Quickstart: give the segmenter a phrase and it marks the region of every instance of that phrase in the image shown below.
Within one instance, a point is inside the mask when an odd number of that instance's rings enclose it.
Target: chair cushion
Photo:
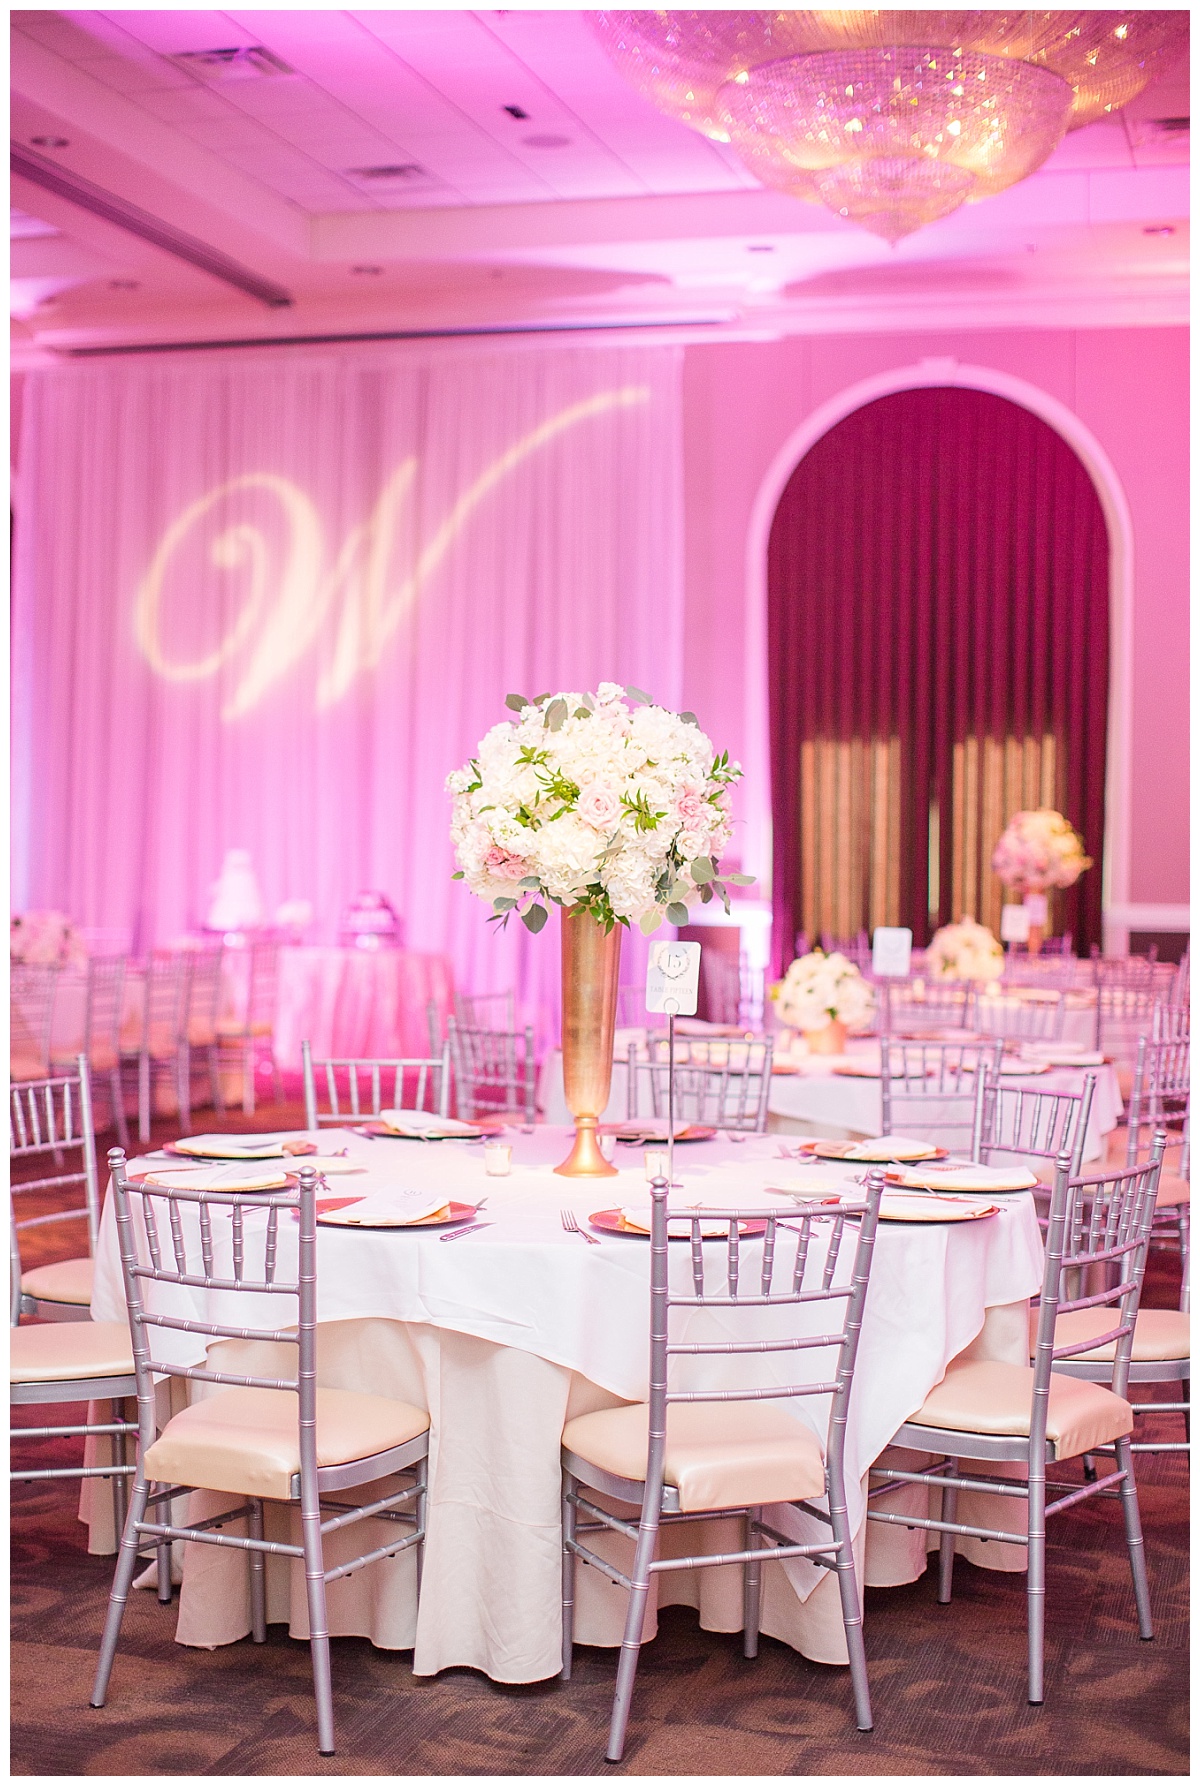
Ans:
[[[19,1327],[10,1331],[10,1383],[54,1383],[89,1378],[132,1376],[134,1367],[129,1329],[126,1323],[62,1322]]]
[[[810,1430],[785,1413],[763,1403],[673,1403],[667,1410],[668,1431],[664,1481],[678,1490],[681,1510],[694,1511],[799,1500],[825,1492],[822,1444]],[[648,1408],[645,1403],[587,1413],[568,1422],[563,1433],[563,1449],[612,1474],[640,1483],[645,1477],[648,1440]]]
[[[87,1256],[37,1267],[22,1273],[21,1286],[23,1294],[44,1300],[86,1306],[91,1302],[94,1271],[93,1260]]]
[[[1020,1437],[1029,1435],[1034,1369],[990,1361],[952,1363],[942,1381],[930,1392],[921,1408],[909,1418],[909,1424],[987,1435]],[[1132,1432],[1133,1412],[1130,1404],[1099,1384],[1051,1372],[1047,1434],[1058,1458],[1070,1458]]]
[[[271,1021],[261,1020],[248,1025],[244,1022],[226,1019],[217,1022],[217,1034],[220,1039],[235,1040],[248,1037],[260,1037],[272,1035],[274,1026]]]
[[[237,1387],[223,1390],[175,1414],[145,1456],[146,1475],[153,1480],[275,1499],[289,1499],[291,1478],[299,1469],[298,1397],[290,1391]],[[407,1403],[352,1391],[317,1389],[317,1460],[320,1467],[342,1464],[374,1455],[407,1442],[429,1429],[429,1414]]]
[[[1167,1309],[1141,1309],[1136,1318],[1131,1362],[1146,1363],[1190,1358],[1190,1320],[1187,1314]],[[1057,1345],[1074,1344],[1090,1336],[1110,1332],[1119,1321],[1119,1307],[1101,1307],[1094,1309],[1069,1311],[1060,1315],[1057,1321],[1055,1339]],[[1090,1362],[1113,1360],[1117,1342],[1111,1343],[1086,1353],[1073,1354],[1073,1358]],[[1031,1355],[1037,1334],[1038,1310],[1031,1311],[1030,1334]]]

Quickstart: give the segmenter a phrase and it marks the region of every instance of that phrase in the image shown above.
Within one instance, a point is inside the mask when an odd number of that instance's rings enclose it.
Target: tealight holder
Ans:
[[[645,1150],[644,1155],[644,1169],[646,1181],[652,1181],[657,1178],[667,1178],[668,1156],[666,1150]]]
[[[512,1145],[507,1143],[491,1142],[484,1146],[484,1164],[486,1176],[506,1176],[511,1174],[512,1164]]]

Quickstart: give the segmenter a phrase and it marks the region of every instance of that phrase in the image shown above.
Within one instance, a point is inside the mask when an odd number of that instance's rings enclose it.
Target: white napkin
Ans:
[[[322,1213],[320,1220],[346,1226],[383,1227],[408,1226],[448,1209],[448,1200],[443,1193],[405,1193],[401,1189],[367,1195],[343,1209]]]
[[[201,1158],[232,1159],[249,1160],[284,1157],[283,1141],[298,1139],[294,1132],[289,1133],[241,1135],[207,1134],[182,1138],[174,1143],[175,1151]]]
[[[843,1157],[847,1160],[861,1162],[915,1161],[930,1158],[938,1152],[936,1145],[911,1138],[892,1135],[865,1140],[848,1147]]]
[[[395,1109],[380,1110],[378,1120],[396,1134],[415,1137],[432,1136],[476,1136],[481,1132],[476,1125],[471,1124],[423,1110]]]
[[[915,1166],[902,1169],[897,1175],[901,1185],[951,1192],[997,1192],[1030,1189],[1039,1183],[1035,1172],[1018,1166],[990,1167],[969,1163],[957,1168],[953,1165],[933,1166]]]
[[[639,1206],[621,1207],[620,1214],[624,1225],[641,1233],[651,1234],[652,1206]],[[723,1221],[713,1221],[701,1222],[701,1235],[706,1238],[719,1237],[724,1238],[728,1232],[728,1224]],[[672,1226],[678,1234],[686,1231],[683,1228],[673,1222]],[[693,1212],[675,1211],[676,1215],[685,1213],[689,1215]]]
[[[214,1191],[264,1191],[284,1188],[287,1182],[287,1173],[279,1167],[229,1162],[205,1167],[157,1168],[147,1175],[147,1181],[174,1188]]]

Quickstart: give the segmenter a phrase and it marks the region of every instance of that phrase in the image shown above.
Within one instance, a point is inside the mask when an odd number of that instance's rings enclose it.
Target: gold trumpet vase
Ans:
[[[836,1019],[832,1019],[819,1029],[806,1031],[805,1036],[809,1054],[823,1054],[840,1055],[846,1053],[847,1029],[845,1023]]]
[[[562,910],[562,1046],[565,1101],[576,1123],[575,1141],[568,1157],[553,1170],[563,1176],[593,1178],[615,1176],[618,1169],[603,1158],[598,1142],[598,1123],[610,1095],[622,928],[616,925],[608,932],[585,909]]]

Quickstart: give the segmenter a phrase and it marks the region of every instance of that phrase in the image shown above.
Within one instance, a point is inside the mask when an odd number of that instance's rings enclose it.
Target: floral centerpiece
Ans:
[[[992,867],[1005,886],[1038,892],[1071,886],[1093,862],[1085,855],[1083,839],[1060,813],[1050,808],[1015,813],[997,843],[992,858]]]
[[[926,964],[930,976],[933,980],[990,982],[998,980],[1003,975],[1005,959],[1003,948],[991,931],[971,918],[964,916],[959,922],[941,927],[935,933],[926,950]]]
[[[514,912],[535,935],[546,925],[551,904],[562,910],[564,1090],[576,1122],[576,1147],[558,1170],[569,1176],[610,1176],[616,1171],[600,1154],[595,1130],[609,1095],[621,932],[635,922],[647,936],[666,922],[686,924],[690,905],[719,898],[729,912],[728,886],[750,884],[752,876],[720,873],[719,859],[732,834],[730,787],[742,773],[726,752],[718,754],[691,712],[677,714],[654,704],[642,690],[609,682],[590,692],[506,697],[514,718],[491,727],[470,764],[447,777],[453,804],[451,831],[461,880],[492,907],[492,919],[504,925]]]
[[[12,917],[10,925],[10,962],[30,965],[51,965],[81,967],[86,964],[87,951],[80,934],[66,915],[56,911],[32,911]]]
[[[719,858],[732,834],[730,787],[742,773],[726,752],[718,755],[692,713],[674,714],[636,689],[602,682],[596,692],[506,698],[517,719],[495,725],[480,742],[478,757],[447,778],[453,801],[451,834],[462,878],[502,922],[515,911],[533,933],[547,922],[547,902],[588,913],[606,929],[635,922],[650,935],[664,921],[686,924],[690,904],[719,897],[729,910],[725,883],[746,885],[752,876],[719,874]]]
[[[841,1052],[844,1048],[847,1031],[867,1028],[874,1011],[876,995],[855,964],[838,951],[827,955],[818,948],[792,962],[783,979],[772,991],[778,1018],[786,1026],[807,1032],[810,1051]]]

